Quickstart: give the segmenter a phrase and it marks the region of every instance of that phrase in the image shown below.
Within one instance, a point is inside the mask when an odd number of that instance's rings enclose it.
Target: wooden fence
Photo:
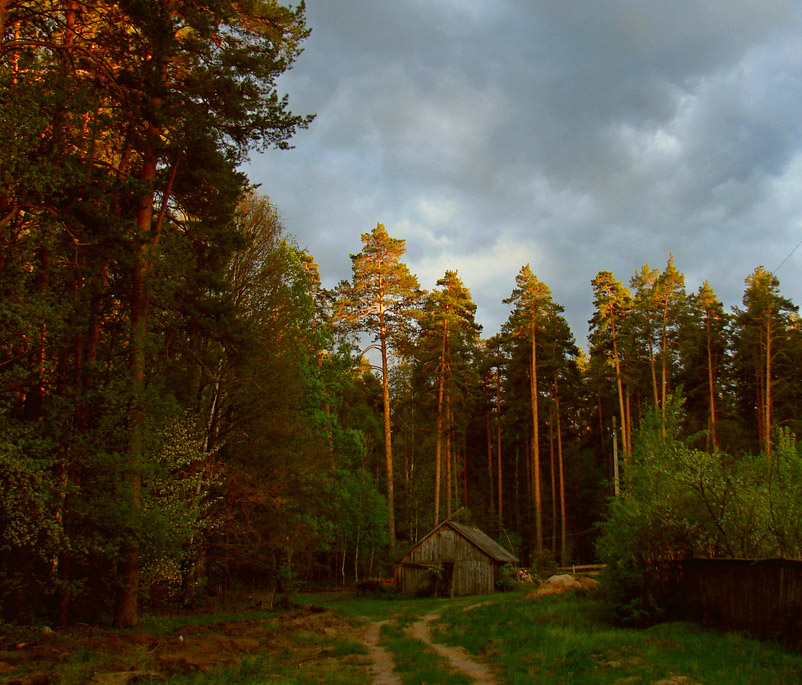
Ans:
[[[664,607],[672,618],[693,621],[726,630],[736,630],[763,639],[777,640],[795,649],[802,649],[802,561],[778,559],[756,561],[733,559],[691,559],[664,564],[655,569],[648,583],[648,591],[659,606]]]

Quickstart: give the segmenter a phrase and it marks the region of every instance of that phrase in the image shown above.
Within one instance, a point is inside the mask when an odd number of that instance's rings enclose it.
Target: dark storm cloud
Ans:
[[[624,282],[645,262],[662,268],[671,250],[694,290],[706,277],[728,305],[739,301],[744,277],[760,262],[774,269],[802,236],[802,126],[797,112],[802,96],[802,45],[797,3],[736,0],[672,3],[635,0],[598,3],[399,0],[395,2],[312,0],[307,7],[313,33],[295,69],[282,80],[297,111],[314,111],[319,116],[290,153],[268,153],[255,158],[247,171],[279,207],[288,230],[315,255],[327,284],[349,276],[348,253],[360,250],[359,234],[383,221],[392,235],[407,239],[409,264],[427,288],[448,268],[457,268],[480,306],[479,317],[490,336],[507,315],[501,300],[510,294],[519,267],[528,262],[564,307],[578,339],[583,342],[591,306],[590,281],[600,269],[610,269]],[[802,259],[791,258],[780,273],[784,293],[799,302]]]

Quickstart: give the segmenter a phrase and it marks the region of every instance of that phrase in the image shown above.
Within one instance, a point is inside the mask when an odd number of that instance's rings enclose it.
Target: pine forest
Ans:
[[[0,614],[5,620],[136,625],[139,614],[160,603],[186,607],[247,588],[351,585],[365,579],[392,576],[399,555],[449,517],[476,526],[519,556],[521,567],[703,557],[802,558],[802,460],[794,439],[802,430],[802,320],[773,273],[760,265],[745,278],[742,303],[728,312],[708,282],[691,292],[671,254],[658,267],[632,264],[632,275],[600,270],[587,289],[594,311],[586,331],[571,331],[562,307],[528,263],[509,275],[508,317],[500,331],[484,338],[471,293],[457,271],[446,270],[429,292],[405,263],[405,241],[383,226],[343,226],[337,239],[351,253],[352,273],[335,287],[323,287],[315,259],[285,229],[268,187],[256,189],[240,169],[249,154],[268,148],[289,148],[294,135],[314,123],[312,114],[294,112],[275,80],[293,65],[309,34],[303,9],[270,2],[48,1],[0,2],[0,130],[5,149],[0,164]]]

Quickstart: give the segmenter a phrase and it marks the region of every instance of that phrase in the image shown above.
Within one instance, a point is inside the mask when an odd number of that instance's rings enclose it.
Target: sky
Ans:
[[[406,240],[405,261],[425,289],[432,289],[447,269],[456,270],[472,294],[485,338],[496,333],[509,314],[508,298],[524,263],[547,285],[583,347],[593,310],[591,280],[604,269],[626,284],[643,264],[662,269],[671,253],[691,293],[707,279],[727,308],[741,303],[745,278],[760,264],[777,273],[782,294],[802,305],[802,232],[802,2],[780,0],[307,0],[307,20],[312,32],[295,66],[278,80],[278,91],[288,94],[293,112],[317,114],[309,129],[296,133],[293,150],[256,152],[244,170],[276,206],[286,229],[316,260],[326,287],[351,277],[351,256],[362,249],[361,235],[383,222],[390,236]]]

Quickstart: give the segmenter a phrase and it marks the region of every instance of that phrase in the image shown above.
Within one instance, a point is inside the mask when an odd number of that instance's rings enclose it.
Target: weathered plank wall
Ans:
[[[416,548],[411,551],[402,564],[402,592],[406,595],[414,595],[428,584],[428,573],[426,566],[432,564],[454,565],[448,570],[452,573],[449,594],[455,596],[492,593],[495,588],[496,565],[491,558],[453,530],[445,527],[436,531]]]
[[[691,559],[663,565],[657,569],[650,583],[650,591],[659,604],[667,609],[673,618],[692,621],[727,630],[736,630],[764,639],[778,640],[795,649],[802,649],[802,561],[779,559],[767,560]]]

